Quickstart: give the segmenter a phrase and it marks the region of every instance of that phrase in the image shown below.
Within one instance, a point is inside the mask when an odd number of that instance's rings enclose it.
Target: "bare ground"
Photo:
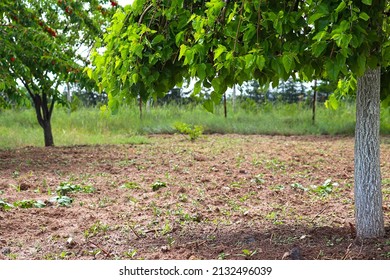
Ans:
[[[317,259],[390,259],[390,138],[383,138],[381,157],[386,230],[386,237],[361,243],[355,242],[353,199],[353,137],[304,137],[213,135],[191,142],[179,135],[171,136],[150,136],[150,145],[86,146],[43,148],[31,147],[9,150],[0,150],[0,199],[11,204],[20,204],[9,210],[0,210],[0,259],[286,259],[290,258]],[[58,194],[56,188],[73,184],[74,192],[65,194],[73,200],[67,208],[49,200]],[[23,208],[23,200],[45,202],[44,208]]]

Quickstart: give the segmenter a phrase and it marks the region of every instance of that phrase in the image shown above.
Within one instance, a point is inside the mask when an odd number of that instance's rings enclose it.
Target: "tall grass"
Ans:
[[[355,123],[355,104],[345,103],[336,111],[327,109],[322,105],[318,105],[315,123],[313,125],[311,108],[303,104],[271,104],[261,105],[241,103],[236,105],[233,109],[232,103],[228,105],[228,117],[224,119],[222,106],[218,107],[213,115],[200,106],[187,105],[179,106],[170,105],[154,107],[145,110],[141,121],[137,107],[121,107],[117,114],[110,115],[102,112],[96,108],[81,108],[71,113],[62,107],[56,108],[53,114],[52,124],[55,144],[60,145],[138,143],[146,143],[150,141],[144,136],[148,134],[175,133],[174,124],[180,122],[191,124],[202,125],[207,133],[222,133],[286,135],[353,135]],[[0,148],[7,148],[31,145],[36,146],[43,146],[43,133],[36,120],[34,110],[0,111]],[[390,114],[388,109],[382,109],[381,134],[390,134]]]

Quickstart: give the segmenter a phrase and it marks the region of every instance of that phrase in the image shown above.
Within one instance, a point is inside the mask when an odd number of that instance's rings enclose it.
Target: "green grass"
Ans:
[[[174,124],[178,122],[196,125],[202,125],[205,133],[221,133],[287,135],[353,135],[355,123],[355,104],[345,103],[336,111],[330,110],[318,105],[315,125],[311,120],[311,108],[302,104],[283,104],[255,106],[251,103],[250,109],[243,109],[245,104],[237,104],[234,109],[230,103],[228,107],[228,118],[224,119],[222,106],[217,107],[214,114],[209,113],[201,106],[162,106],[149,108],[144,110],[144,117],[140,121],[138,109],[134,107],[122,107],[116,115],[103,114],[98,108],[81,108],[71,113],[61,107],[56,108],[53,114],[52,124],[55,144],[59,146],[66,145],[101,144],[122,144],[127,143],[142,144],[151,141],[144,135],[166,133],[175,133]],[[15,111],[11,110],[0,111],[0,148],[10,148],[24,146],[43,146],[43,133],[38,124],[33,109]],[[389,109],[382,109],[381,134],[390,134],[390,114]]]

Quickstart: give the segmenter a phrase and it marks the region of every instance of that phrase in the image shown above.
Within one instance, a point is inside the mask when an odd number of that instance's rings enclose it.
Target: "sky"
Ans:
[[[119,5],[124,6],[132,3],[134,1],[132,0],[117,0],[119,4]]]

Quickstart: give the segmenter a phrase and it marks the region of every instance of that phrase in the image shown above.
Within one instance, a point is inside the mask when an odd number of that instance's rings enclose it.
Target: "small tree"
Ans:
[[[86,52],[93,43],[95,37],[102,34],[102,30],[117,3],[111,0],[112,9],[104,9],[101,5],[110,1],[92,1],[50,0],[45,1],[33,0],[3,0],[0,4],[0,54],[2,58],[0,62],[0,80],[4,81],[1,87],[14,90],[22,86],[31,99],[35,110],[38,122],[43,129],[45,146],[50,146],[54,145],[51,123],[51,119],[55,102],[66,102],[61,93],[61,88],[65,81],[94,87],[90,80],[83,74],[82,70],[89,62],[81,52],[84,48]]]

